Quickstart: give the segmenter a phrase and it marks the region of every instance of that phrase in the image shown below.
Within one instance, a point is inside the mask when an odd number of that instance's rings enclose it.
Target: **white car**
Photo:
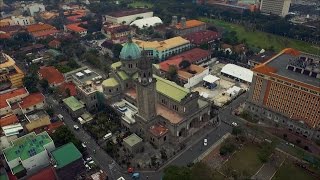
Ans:
[[[83,148],[86,148],[86,146],[84,142],[81,144]]]
[[[92,160],[87,163],[89,164],[94,164],[94,161]]]
[[[207,146],[207,139],[204,139],[204,146]]]
[[[87,164],[84,166],[89,170],[91,170],[91,167]]]
[[[92,157],[88,157],[87,159],[86,157],[86,161],[91,161],[92,159]]]
[[[73,126],[75,130],[79,130],[79,126],[77,125],[75,125]]]
[[[239,125],[235,122],[230,123],[233,124],[231,125],[235,127]]]

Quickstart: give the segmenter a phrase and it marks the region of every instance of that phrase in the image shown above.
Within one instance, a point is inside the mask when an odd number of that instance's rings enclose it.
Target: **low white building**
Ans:
[[[29,16],[11,16],[10,26],[15,25],[19,25],[23,26],[35,24],[35,19],[33,17]]]
[[[148,18],[153,17],[153,12],[149,10],[145,9],[129,9],[131,10],[118,11],[112,12],[108,14],[103,16],[103,22],[105,22],[117,24],[123,24],[128,25],[132,22],[136,20],[138,19],[136,18]]]
[[[156,26],[164,23],[162,21],[159,17],[154,16],[154,17],[145,18],[143,19],[139,19],[134,21],[130,24],[131,26],[134,25],[141,29],[152,26]]]
[[[235,79],[238,80],[243,81],[249,83],[253,82],[252,81],[253,75],[253,71],[252,71],[249,69],[233,64],[227,64],[222,68],[221,73],[221,74]]]
[[[13,175],[24,171],[35,170],[39,169],[46,166],[50,164],[50,159],[48,153],[54,150],[55,146],[53,141],[46,131],[39,134],[33,132],[19,138],[11,142],[11,146],[3,150],[4,157]]]
[[[3,133],[4,131],[5,136],[10,137],[8,136],[18,135],[23,129],[22,125],[19,123],[16,124],[4,126],[2,127]]]
[[[24,7],[24,10],[28,12],[31,16],[34,16],[35,14],[36,13],[45,11],[45,6],[42,4],[36,3],[32,3],[27,5]]]

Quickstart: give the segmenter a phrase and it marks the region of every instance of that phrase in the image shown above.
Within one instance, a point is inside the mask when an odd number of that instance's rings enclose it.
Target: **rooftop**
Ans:
[[[57,166],[56,168],[58,169],[62,168],[67,165],[81,158],[82,158],[82,154],[80,152],[75,146],[73,143],[68,143],[58,148],[51,152],[52,156],[55,161],[55,163]]]
[[[55,27],[49,24],[32,24],[34,25],[30,25],[26,27],[27,31],[31,33],[39,31],[44,31],[56,29]]]
[[[137,40],[133,40],[140,48],[151,49],[155,49],[159,51],[161,51],[165,50],[179,46],[190,43],[190,41],[183,38],[179,36],[165,40],[161,41],[147,41]]]
[[[171,122],[172,124],[176,124],[180,123],[183,119],[183,117],[175,111],[174,111],[170,109],[165,106],[162,105],[158,103],[156,105],[157,114],[161,116]]]
[[[51,66],[46,67],[44,66],[42,67],[40,67],[39,72],[38,70],[40,76],[45,79],[50,83],[48,84],[54,84],[56,85],[61,83],[64,82],[64,77],[62,73],[58,71],[55,67]]]
[[[44,110],[40,111],[36,111],[25,115],[29,121],[30,122],[36,120],[37,120],[44,117],[49,116],[46,112],[47,111],[43,111]]]
[[[105,80],[102,82],[102,85],[105,87],[114,87],[120,84],[117,82],[115,78],[109,78]]]
[[[50,167],[45,168],[28,178],[28,180],[43,180],[45,176],[45,178],[47,180],[55,180],[57,179],[55,175],[55,171],[53,167],[52,166],[48,166]]]
[[[24,129],[21,124],[22,123],[17,123],[15,124],[4,126],[2,128],[4,135],[8,137],[10,136],[17,135]]]
[[[0,93],[0,109],[5,107],[9,106],[6,100],[13,98],[17,96],[23,95],[28,93],[26,89],[24,88],[18,88],[20,89],[16,89],[8,91],[7,91]]]
[[[35,37],[45,37],[56,34],[57,33],[61,31],[54,29],[49,29],[51,30],[41,31],[34,32],[31,34]]]
[[[21,102],[19,102],[19,106],[23,109],[26,109],[27,108],[38,104],[44,102],[45,98],[43,94],[39,92],[38,93],[34,93],[30,94],[27,96],[23,98]]]
[[[162,78],[158,76],[154,75],[154,76],[157,80],[156,84],[156,88],[157,92],[162,94],[174,100],[179,102],[185,97],[186,97],[189,92],[189,90],[180,86],[173,82]]]
[[[306,75],[287,69],[287,65],[289,65],[291,60],[294,59],[298,58],[301,53],[299,51],[289,48],[283,50],[279,53],[262,64],[256,66],[253,70],[254,71],[260,73],[266,74],[277,78],[297,84],[304,87],[309,88],[316,91],[320,91],[320,79]]]
[[[77,99],[73,96],[70,96],[70,97],[63,99],[64,104],[66,104],[72,111],[76,111],[82,108],[84,108],[84,105]]]
[[[84,28],[79,26],[81,24],[86,24],[86,22],[81,22],[79,23],[75,23],[66,25],[66,28],[71,31],[78,32],[82,32],[88,30]]]
[[[252,82],[253,75],[253,71],[252,71],[249,69],[233,64],[227,64],[222,68],[221,73],[227,74],[247,82]]]
[[[170,59],[171,59],[183,58],[183,60],[187,60],[191,63],[193,64],[202,59],[206,58],[210,56],[210,52],[209,51],[198,48],[195,48],[184,52],[180,54],[169,58]]]
[[[1,69],[4,68],[10,67],[16,64],[15,63],[15,62],[9,55],[2,53],[0,55],[1,56],[0,59],[0,67]]]
[[[137,144],[141,142],[142,142],[142,140],[139,136],[134,133],[129,136],[123,139],[123,141],[131,147],[132,147]]]
[[[262,63],[268,60],[274,56],[276,55],[276,53],[269,51],[265,51],[267,52],[260,53],[251,57],[250,56],[250,60],[257,62]]]
[[[53,142],[49,135],[48,136],[47,132],[43,132],[39,134],[34,134],[36,133],[32,132],[17,139],[13,141],[12,142],[12,146],[4,150],[3,152],[7,161],[9,162],[17,158],[20,158],[21,160],[25,160],[45,150],[43,146],[51,142]]]
[[[122,64],[121,61],[117,61],[119,62],[116,62],[112,64],[111,63],[111,67],[113,70],[117,70],[116,69],[121,67]]]
[[[13,124],[20,122],[19,121],[16,115],[14,114],[11,114],[7,115],[3,117],[1,117],[0,122],[0,127],[1,127]]]
[[[168,128],[165,127],[165,126],[158,124],[156,124],[152,126],[149,128],[149,130],[154,136],[159,137],[163,136],[164,135],[169,131]]]
[[[116,11],[108,13],[108,16],[117,17],[121,17],[133,15],[139,14],[141,13],[152,12],[151,10],[145,9],[128,9],[130,10]]]
[[[117,73],[120,77],[122,80],[126,80],[130,77],[123,71],[118,71]]]
[[[187,20],[186,23],[186,27],[184,28],[182,27],[181,23],[178,23],[176,26],[177,29],[183,29],[191,28],[203,25],[206,23],[198,20]]]
[[[199,45],[215,40],[219,38],[219,34],[217,32],[209,30],[204,30],[202,31],[196,32],[185,35],[184,38],[188,39],[191,43]]]
[[[61,94],[67,95],[66,92],[66,91],[68,88],[70,92],[70,96],[76,96],[77,94],[77,92],[75,84],[72,82],[67,82],[63,83],[60,87],[59,85],[59,90]]]

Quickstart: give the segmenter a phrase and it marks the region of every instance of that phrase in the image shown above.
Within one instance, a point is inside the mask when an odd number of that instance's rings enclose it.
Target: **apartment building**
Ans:
[[[263,13],[269,14],[273,14],[284,17],[288,14],[291,2],[291,0],[262,0],[261,3],[260,7],[260,11]]]

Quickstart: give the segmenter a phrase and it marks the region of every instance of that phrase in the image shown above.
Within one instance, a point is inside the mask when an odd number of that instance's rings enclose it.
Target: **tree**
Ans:
[[[258,157],[261,162],[263,163],[267,162],[270,156],[274,151],[275,147],[275,143],[273,142],[271,143],[267,142],[263,142],[261,145],[261,147],[258,153]]]
[[[32,75],[26,76],[23,78],[23,83],[26,88],[30,93],[34,93],[40,91],[37,88],[38,76],[34,74],[30,74]]]
[[[166,150],[165,149],[161,149],[160,154],[161,152],[161,159],[165,161],[166,159],[167,161],[167,157]]]
[[[49,86],[49,84],[48,80],[44,79],[41,79],[39,82],[40,86],[45,90],[47,90]]]
[[[213,31],[218,32],[217,28],[214,26],[210,26],[206,29]]]
[[[165,34],[165,38],[168,39],[172,38],[176,35],[175,34],[173,30],[166,30]]]
[[[232,133],[233,135],[237,136],[243,133],[243,130],[238,126],[234,127],[233,126]]]
[[[115,44],[114,46],[113,44],[112,50],[111,48],[114,58],[119,58],[120,53],[122,49],[122,45],[120,44]]]
[[[222,147],[221,145],[220,151],[220,155],[225,156],[225,155],[233,153],[236,149],[236,147],[233,143],[229,142],[227,143],[225,143]]]
[[[70,97],[71,95],[70,89],[68,88],[66,88],[65,91],[67,97]]]
[[[189,62],[190,61],[184,60],[180,62],[179,65],[180,68],[183,69],[190,67],[191,63]]]
[[[171,65],[170,64],[168,71],[167,72],[167,76],[169,80],[174,81],[176,80],[177,76],[177,68],[175,66]]]
[[[73,133],[70,130],[67,126],[62,126],[58,128],[51,136],[56,146],[57,147],[61,146],[70,142],[71,142],[78,148],[80,152],[84,152],[86,150],[82,147],[81,142],[81,141],[77,139]]]

